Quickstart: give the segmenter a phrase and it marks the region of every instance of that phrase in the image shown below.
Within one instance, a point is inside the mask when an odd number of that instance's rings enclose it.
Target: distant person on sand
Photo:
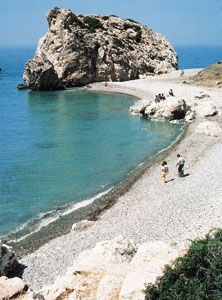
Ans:
[[[184,169],[185,159],[179,154],[177,154],[177,163],[176,165],[178,169],[177,168],[178,172],[178,177],[184,177]]]
[[[182,77],[184,74],[184,70],[181,70],[180,76]]]
[[[170,88],[169,94],[170,96],[174,96],[173,90],[171,89]]]
[[[168,176],[169,170],[167,164],[167,163],[165,160],[162,164],[162,171],[161,175],[165,184],[166,183],[168,182]]]

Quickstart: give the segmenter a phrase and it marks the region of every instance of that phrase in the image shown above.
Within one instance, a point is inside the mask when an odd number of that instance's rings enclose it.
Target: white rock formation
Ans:
[[[125,20],[115,16],[88,16],[76,15],[69,10],[54,8],[48,12],[47,18],[49,29],[45,36],[40,41],[34,59],[30,61],[26,64],[24,75],[24,79],[29,87],[34,90],[51,89],[55,89],[57,83],[59,88],[61,88],[61,82],[68,87],[79,86],[98,81],[121,81],[139,78],[140,75],[159,74],[168,72],[177,67],[177,54],[166,38],[160,34],[154,32],[150,29],[132,20]],[[55,83],[50,79],[47,83],[48,74],[42,66],[47,61],[49,71],[52,73]]]
[[[152,242],[143,244],[138,247],[130,240],[119,235],[115,240],[99,242],[93,249],[82,252],[74,262],[73,266],[69,268],[65,276],[57,278],[53,285],[44,288],[37,293],[30,292],[22,300],[31,300],[44,298],[44,300],[56,300],[58,299],[67,300],[145,300],[144,288],[147,283],[154,283],[157,277],[161,275],[166,264],[170,263],[181,254],[178,247],[170,245],[164,242]]]
[[[200,102],[194,107],[196,114],[197,117],[208,117],[216,115],[218,112],[215,104],[211,99],[210,101],[206,101]]]
[[[197,134],[201,134],[204,135],[217,137],[222,135],[222,130],[218,123],[216,122],[208,121],[200,123],[196,128],[195,131]]]
[[[167,97],[166,100],[163,100],[157,103],[153,101],[147,106],[144,112],[144,114],[147,118],[152,119],[156,119],[175,120],[179,120],[184,119],[188,110],[186,103],[183,99],[179,99],[176,97]]]
[[[16,278],[8,279],[7,277],[3,276],[4,277],[0,277],[0,300],[5,300],[14,299],[14,297],[19,296],[24,293],[27,289],[27,287],[25,283],[19,278],[15,277]]]

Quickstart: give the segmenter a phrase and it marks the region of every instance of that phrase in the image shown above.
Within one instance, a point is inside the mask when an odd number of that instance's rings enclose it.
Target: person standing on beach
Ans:
[[[168,182],[168,176],[169,170],[167,164],[167,163],[165,160],[162,164],[162,171],[161,175],[165,184],[166,183]]]
[[[178,177],[184,177],[184,169],[185,159],[179,154],[177,154],[177,163],[176,165],[178,169]]]

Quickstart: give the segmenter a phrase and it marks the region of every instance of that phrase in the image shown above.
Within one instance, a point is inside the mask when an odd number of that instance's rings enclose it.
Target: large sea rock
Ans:
[[[49,29],[45,36],[41,38],[34,58],[25,65],[24,79],[31,90],[50,90],[58,88],[80,86],[90,83],[100,81],[124,81],[139,78],[140,75],[161,74],[176,68],[178,64],[176,52],[166,38],[160,34],[154,32],[150,29],[130,19],[125,20],[115,16],[87,16],[77,15],[69,10],[55,8],[50,10],[47,16],[48,25]]]

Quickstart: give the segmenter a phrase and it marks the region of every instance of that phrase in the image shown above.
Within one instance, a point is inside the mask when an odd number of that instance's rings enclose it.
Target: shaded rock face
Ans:
[[[39,58],[37,57],[27,63],[25,69],[24,77],[23,77],[26,82],[26,84],[30,89],[35,90],[43,90],[41,91],[48,90],[55,90],[64,89],[64,87],[63,82],[59,79],[57,74],[51,62],[45,58]]]
[[[15,256],[13,249],[9,246],[5,244],[4,245],[0,239],[0,276],[6,276],[13,272],[13,271],[16,267],[18,263]]]
[[[139,78],[140,75],[145,75],[166,73],[172,69],[177,68],[177,55],[173,48],[165,37],[132,20],[124,20],[118,17],[110,16],[77,16],[69,10],[54,8],[48,14],[47,18],[49,29],[45,36],[40,41],[34,59],[28,62],[25,67],[24,78],[29,87],[36,90],[49,89],[61,88],[61,82],[67,87],[79,86],[98,81],[124,81]],[[53,79],[49,80],[48,75],[52,75]]]

